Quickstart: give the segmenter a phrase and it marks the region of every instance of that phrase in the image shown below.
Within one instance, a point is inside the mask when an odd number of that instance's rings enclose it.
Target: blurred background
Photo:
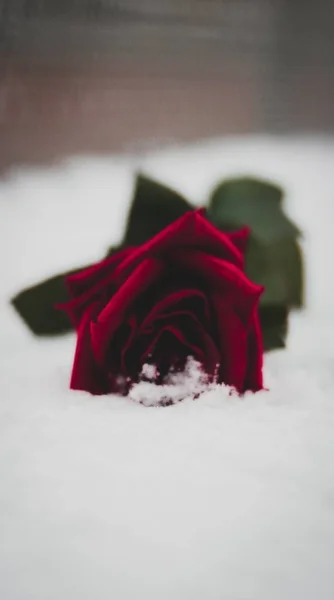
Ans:
[[[334,332],[333,224],[334,220],[334,0],[0,0],[0,347],[0,571],[0,597],[4,600],[179,599],[252,598],[258,600],[333,600],[334,506],[333,454]],[[9,302],[21,290],[59,273],[96,262],[121,241],[138,170],[176,190],[197,207],[207,203],[213,187],[223,179],[246,174],[276,182],[285,190],[284,210],[301,231],[305,266],[305,310],[290,314],[287,350],[265,355],[265,386],[271,391],[242,403],[219,397],[211,403],[185,405],[175,412],[145,412],[108,398],[91,400],[68,389],[75,344],[75,335],[46,339],[33,337]]]
[[[15,166],[49,163],[69,155],[134,151],[232,134],[271,133],[275,134],[332,133],[334,128],[334,4],[332,0],[0,0],[0,171]]]

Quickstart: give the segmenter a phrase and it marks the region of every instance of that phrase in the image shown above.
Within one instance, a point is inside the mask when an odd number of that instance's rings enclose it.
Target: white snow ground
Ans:
[[[334,353],[333,278],[334,234],[334,140],[250,138],[223,140],[137,157],[76,159],[47,170],[14,172],[0,184],[0,249],[1,253],[0,344],[0,596],[2,600],[309,600],[334,598]],[[269,392],[242,399],[230,398],[223,390],[167,408],[146,408],[128,400],[111,397],[96,398],[67,389],[75,340],[73,334],[58,340],[34,340],[7,302],[10,296],[25,286],[64,269],[98,259],[109,244],[117,240],[131,194],[134,170],[140,168],[180,190],[199,205],[211,187],[221,176],[247,172],[272,177],[287,187],[287,210],[303,230],[307,267],[307,310],[292,319],[288,348],[267,357],[265,371]]]

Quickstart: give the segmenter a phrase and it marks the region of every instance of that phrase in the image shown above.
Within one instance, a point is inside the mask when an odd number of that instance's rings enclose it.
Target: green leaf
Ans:
[[[303,304],[303,268],[301,251],[298,242],[292,238],[282,239],[270,245],[260,244],[252,235],[249,240],[246,255],[246,272],[249,278],[256,283],[265,287],[264,292],[261,297],[261,305],[268,305],[275,304],[284,305],[290,307],[301,307]]]
[[[9,301],[32,332],[38,336],[54,336],[64,334],[72,330],[73,326],[67,314],[63,311],[55,308],[55,305],[67,302],[70,298],[65,282],[67,276],[81,271],[89,267],[89,265],[71,270],[47,279],[20,292]],[[109,249],[106,257],[110,256],[122,248],[118,247]]]
[[[56,310],[54,306],[57,303],[62,303],[68,301],[69,297],[65,282],[66,276],[81,269],[61,274],[43,281],[41,283],[25,289],[11,299],[11,303],[26,324],[35,335],[42,336],[47,336],[63,334],[73,329],[71,322],[67,315],[64,311]]]
[[[193,207],[180,195],[175,191],[139,173],[136,180],[134,196],[130,210],[125,234],[123,244],[127,246],[138,245],[142,244],[165,228],[188,211],[193,210]]]
[[[273,183],[252,178],[244,177],[227,180],[218,185],[212,194],[208,214],[209,218],[222,230],[233,230],[246,224],[252,229],[246,253],[246,272],[251,280],[265,287],[265,291],[261,298],[261,305],[284,305],[290,307],[301,307],[303,303],[303,264],[301,251],[297,239],[300,233],[296,226],[287,218],[282,209],[283,189]]]
[[[247,225],[251,228],[253,236],[260,242],[266,244],[272,243],[284,238],[296,238],[300,233],[298,229],[287,217],[283,212],[281,204],[283,196],[283,191],[281,187],[271,182],[249,177],[243,177],[223,181],[213,190],[209,204],[208,214],[212,221],[220,228],[236,228]]]
[[[269,351],[286,347],[285,343],[288,330],[288,314],[289,312],[287,307],[279,305],[269,305],[265,306],[260,306],[260,312],[259,310],[261,328],[262,332],[264,348],[265,351]]]

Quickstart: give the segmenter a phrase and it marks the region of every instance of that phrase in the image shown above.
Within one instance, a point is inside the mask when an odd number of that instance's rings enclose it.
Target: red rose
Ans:
[[[72,299],[62,307],[69,313],[77,331],[77,343],[71,379],[71,388],[85,390],[93,394],[126,392],[131,384],[138,381],[144,363],[155,364],[159,377],[158,383],[162,383],[171,369],[182,370],[189,356],[197,360],[208,375],[217,375],[218,381],[233,386],[240,392],[248,390],[256,391],[262,388],[262,341],[257,310],[259,297],[263,288],[252,283],[244,274],[244,252],[248,235],[247,227],[233,233],[222,233],[206,219],[202,210],[188,212],[142,246],[125,249],[93,266],[66,279]]]

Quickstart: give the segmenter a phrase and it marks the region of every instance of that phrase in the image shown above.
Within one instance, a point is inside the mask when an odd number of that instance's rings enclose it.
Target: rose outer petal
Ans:
[[[203,216],[205,210],[200,210],[188,212],[145,244],[137,248],[125,248],[114,255],[82,271],[67,277],[66,281],[72,300],[57,306],[67,312],[75,328],[78,327],[85,310],[90,302],[94,302],[99,296],[114,292],[114,289],[121,285],[131,271],[148,252],[163,253],[177,244],[183,246],[193,246],[197,248],[204,248],[219,257],[224,258],[243,268],[243,256],[249,232],[247,227],[231,233],[223,233],[216,228]]]
[[[164,266],[162,262],[152,257],[148,257],[137,267],[110,300],[98,316],[96,322],[91,322],[91,331],[92,345],[95,357],[98,363],[103,365],[108,347],[112,344],[112,337],[117,328],[124,322],[127,313],[132,303],[139,298],[162,273]]]
[[[209,283],[210,287],[208,294],[219,292],[224,295],[226,302],[231,306],[233,306],[246,327],[250,320],[258,304],[259,298],[264,289],[263,286],[259,286],[251,282],[241,270],[231,263],[216,258],[199,251],[192,252],[183,252],[176,258],[178,265],[198,274],[199,278]]]
[[[217,327],[217,331],[219,338],[220,364],[219,373],[219,383],[223,383],[235,387],[239,392],[243,391],[244,384],[247,366],[247,340],[248,334],[244,325],[238,316],[226,302],[226,298],[217,293],[213,295],[213,303],[215,308]]]
[[[233,241],[233,235],[223,233],[210,223],[207,219],[202,216],[202,210],[194,210],[186,213],[181,217],[147,242],[133,251],[129,256],[124,259],[115,270],[115,278],[120,286],[131,272],[142,260],[149,256],[167,257],[176,247],[181,254],[185,249],[201,250],[211,254],[215,257],[226,260],[242,270],[244,261],[243,256]],[[245,236],[245,231],[241,236]]]
[[[217,328],[219,335],[219,349],[221,353],[221,364],[219,374],[219,382],[235,387],[240,393],[247,391],[257,391],[263,388],[262,364],[263,358],[262,336],[257,311],[254,311],[250,322],[246,328],[237,313],[233,309],[233,307],[226,303],[226,298],[217,293],[213,295],[213,300],[217,321]]]
[[[68,287],[72,300],[57,306],[67,312],[75,328],[79,326],[82,317],[87,307],[92,302],[99,299],[109,291],[113,283],[113,274],[117,266],[123,261],[125,257],[132,253],[133,248],[128,248],[119,252],[113,256],[75,274],[71,275],[66,278],[66,286]]]
[[[109,392],[109,388],[107,378],[104,370],[102,370],[96,362],[92,347],[90,331],[90,325],[96,309],[96,304],[92,304],[86,311],[78,329],[76,347],[70,383],[70,388],[76,390],[82,390],[87,391],[94,395],[102,395]]]
[[[85,269],[67,277],[66,283],[70,292],[73,297],[76,297],[86,292],[91,292],[92,289],[95,289],[96,284],[100,284],[104,280],[107,275],[111,275],[116,267],[130,254],[134,251],[134,247],[128,247],[101,261]]]
[[[242,391],[247,391],[249,390],[254,392],[263,389],[263,346],[262,335],[258,313],[254,313],[252,326],[248,334],[247,346],[248,344],[247,353],[247,367],[243,389]]]
[[[234,231],[226,234],[232,242],[238,249],[244,257],[247,247],[247,245],[250,234],[250,227],[246,226]]]

